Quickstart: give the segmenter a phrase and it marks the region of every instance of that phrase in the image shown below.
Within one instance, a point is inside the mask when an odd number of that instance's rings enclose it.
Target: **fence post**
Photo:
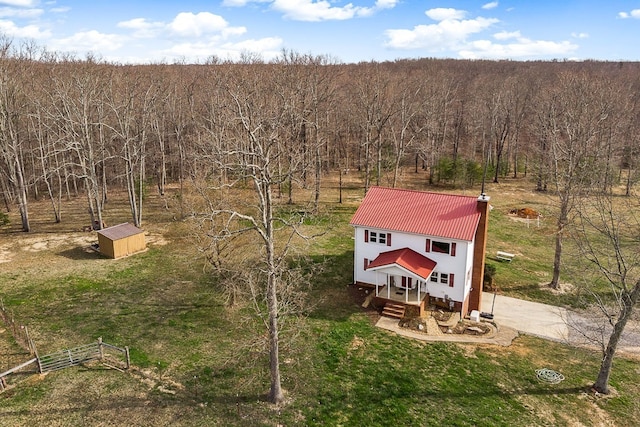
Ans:
[[[32,352],[32,356],[33,355],[37,358],[38,358],[38,354],[37,349],[35,343],[32,339],[29,339],[29,347]]]
[[[98,340],[98,346],[100,355],[100,359],[101,361],[104,357],[104,355],[103,342],[102,337],[99,337]]]
[[[28,331],[28,327],[25,325],[23,325],[25,337],[26,337],[26,344],[32,355],[33,353],[31,345],[31,339]]]
[[[125,350],[126,364],[126,369],[129,369],[130,367],[130,356],[129,347],[127,346],[125,346]]]

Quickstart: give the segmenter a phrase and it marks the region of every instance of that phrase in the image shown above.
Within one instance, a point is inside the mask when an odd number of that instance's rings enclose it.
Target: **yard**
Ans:
[[[27,325],[40,353],[47,353],[95,341],[100,336],[108,343],[131,348],[132,369],[125,373],[95,365],[66,369],[43,376],[29,376],[0,395],[0,415],[3,425],[126,425],[351,426],[420,425],[491,426],[538,425],[595,426],[627,425],[640,416],[637,359],[617,358],[610,383],[615,393],[601,397],[589,392],[601,359],[598,353],[528,336],[519,336],[511,346],[429,343],[402,338],[375,327],[376,314],[362,308],[360,298],[352,297],[348,285],[352,279],[352,229],[347,225],[363,193],[354,183],[345,191],[344,204],[337,204],[337,190],[325,190],[321,211],[309,227],[323,227],[328,231],[307,248],[315,261],[326,261],[312,291],[317,304],[295,330],[283,333],[281,356],[286,403],[275,407],[264,400],[269,387],[268,355],[264,347],[264,328],[260,320],[248,316],[250,306],[228,307],[194,245],[188,222],[180,220],[176,197],[148,194],[143,228],[147,233],[148,251],[113,261],[86,249],[96,239],[95,234],[81,231],[87,219],[80,201],[66,203],[62,224],[52,223],[45,200],[32,204],[33,233],[18,233],[16,212],[11,213],[13,227],[0,229],[0,299],[17,321]],[[547,195],[535,193],[526,181],[514,181],[488,187],[493,210],[490,216],[488,255],[502,250],[517,255],[513,263],[496,263],[496,287],[505,295],[558,304],[575,304],[572,293],[554,294],[545,289],[551,270],[554,207]],[[4,326],[0,324],[0,371],[11,366],[23,353]],[[109,225],[129,220],[125,194],[113,194],[106,211]],[[544,214],[541,224],[517,221],[508,214],[511,209],[525,206]],[[535,369],[548,368],[561,372],[566,379],[557,385],[537,380]],[[420,185],[405,176],[407,187]]]

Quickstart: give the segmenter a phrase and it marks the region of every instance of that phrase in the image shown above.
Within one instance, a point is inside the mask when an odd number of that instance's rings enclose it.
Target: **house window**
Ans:
[[[365,241],[367,242],[378,243],[383,245],[390,246],[391,242],[391,234],[389,233],[377,232],[373,231],[365,230]]]
[[[450,248],[450,244],[445,242],[436,241],[432,241],[431,248],[432,252],[444,253],[449,254]]]
[[[432,241],[428,238],[426,241],[426,252],[432,252],[449,254],[452,256],[456,256],[456,243],[452,243],[437,241]]]
[[[454,274],[446,273],[442,273],[432,272],[432,273],[430,277],[430,281],[434,283],[440,283],[444,285],[448,285],[450,287],[454,287]]]

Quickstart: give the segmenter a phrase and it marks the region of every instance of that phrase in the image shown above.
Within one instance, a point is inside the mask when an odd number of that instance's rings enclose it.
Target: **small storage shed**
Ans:
[[[146,249],[146,244],[144,235],[144,231],[130,223],[125,223],[113,226],[97,231],[98,237],[99,251],[106,256],[116,259],[140,252]]]

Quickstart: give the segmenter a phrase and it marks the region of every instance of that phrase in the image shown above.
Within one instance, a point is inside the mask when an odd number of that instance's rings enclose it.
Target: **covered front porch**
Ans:
[[[429,295],[427,292],[421,292],[419,288],[412,289],[408,289],[400,287],[385,285],[377,286],[375,296],[379,299],[400,302],[409,305],[419,306]]]
[[[392,317],[402,318],[408,307],[414,307],[418,310],[419,316],[424,315],[426,307],[428,303],[428,293],[422,292],[418,289],[409,289],[393,286],[385,285],[381,287],[377,287],[376,291],[374,295],[377,304],[383,306],[383,314]]]
[[[428,301],[427,282],[436,264],[434,261],[417,253],[409,248],[396,250],[380,253],[377,258],[368,265],[367,269],[376,272],[375,289],[375,298],[386,305],[388,301],[405,306],[414,306],[419,308],[421,316],[425,311],[425,301]]]

